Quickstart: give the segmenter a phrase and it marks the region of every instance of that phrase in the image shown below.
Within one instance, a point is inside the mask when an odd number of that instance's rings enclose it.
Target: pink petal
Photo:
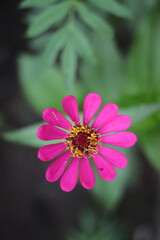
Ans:
[[[75,157],[74,157],[66,170],[63,175],[60,181],[60,186],[64,191],[68,192],[73,190],[77,183],[78,177],[78,170],[79,162],[79,158]]]
[[[137,139],[136,135],[134,133],[130,132],[129,132],[125,131],[127,132],[122,132],[110,134],[111,135],[102,136],[101,138],[101,142],[104,143],[109,144],[120,147],[130,147],[134,145],[136,143]]]
[[[101,155],[103,155],[103,157],[104,157],[113,165],[118,168],[126,168],[127,162],[128,164],[127,158],[120,152],[116,150],[111,149],[107,147],[102,146],[98,146],[98,150]]]
[[[113,166],[103,158],[99,155],[97,154],[96,153],[93,157],[94,162],[98,171],[98,173],[100,176],[102,178],[107,181],[109,181],[113,180],[116,176],[116,172]]]
[[[96,118],[92,125],[93,128],[98,128],[102,126],[108,122],[115,118],[118,112],[118,107],[117,105],[113,103],[108,103],[110,104],[105,105]]]
[[[39,127],[37,133],[37,137],[41,139],[41,140],[45,140],[48,141],[46,140],[62,139],[65,137],[66,137],[67,133],[66,132],[59,129],[50,125],[43,125]]]
[[[63,151],[66,149],[66,145],[63,143],[58,143],[56,144],[52,144],[41,147],[38,152],[38,158],[43,161],[49,161],[56,157],[57,156]]]
[[[99,95],[95,93],[91,93],[87,95],[84,101],[83,112],[83,123],[84,125],[88,125],[90,122],[92,118],[95,114],[99,108],[101,104],[101,99],[100,95]]]
[[[44,121],[48,123],[53,126],[57,126],[62,128],[69,129],[72,127],[72,124],[57,110],[53,108],[47,108],[47,109],[43,111],[43,117]]]
[[[74,96],[68,95],[69,96],[65,96],[63,99],[62,104],[63,108],[66,113],[72,120],[76,125],[80,125],[80,120],[78,110],[78,104],[76,98]]]
[[[83,187],[87,189],[91,189],[95,184],[95,176],[90,164],[90,163],[87,157],[82,157],[81,161],[80,162],[80,181]]]
[[[71,155],[71,152],[69,151],[67,151],[64,153],[54,161],[51,163],[46,172],[46,179],[51,182],[57,181],[60,177],[64,171],[64,170]]]
[[[127,129],[131,126],[131,122],[130,118],[126,115],[119,115],[117,116],[111,121],[106,124],[101,128],[97,131],[102,134],[103,134],[111,132],[122,131],[126,130]]]

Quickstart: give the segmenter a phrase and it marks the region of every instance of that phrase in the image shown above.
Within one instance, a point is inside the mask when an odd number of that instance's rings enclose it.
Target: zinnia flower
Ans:
[[[131,124],[130,118],[126,115],[118,115],[118,106],[113,103],[106,104],[93,121],[91,121],[101,104],[101,96],[95,93],[90,93],[85,97],[83,108],[83,123],[81,123],[78,111],[78,104],[76,98],[70,95],[64,97],[62,104],[65,113],[69,116],[72,121],[72,123],[65,118],[59,111],[53,108],[47,108],[43,113],[43,120],[49,124],[40,126],[37,133],[38,138],[45,141],[58,139],[62,141],[55,144],[51,144],[41,147],[38,152],[38,158],[43,161],[49,161],[56,158],[49,166],[46,172],[46,179],[51,182],[57,181],[60,177],[60,187],[66,192],[73,190],[76,185],[78,180],[78,176],[80,176],[80,182],[84,188],[91,189],[95,183],[95,176],[91,166],[91,161],[93,161],[97,169],[99,176],[105,180],[108,181],[115,179],[116,175],[115,167],[120,168],[125,168],[127,164],[127,159],[123,154],[116,150],[109,148],[108,145],[112,145],[120,147],[131,147],[136,143],[137,139],[135,134],[124,130],[128,129]]]

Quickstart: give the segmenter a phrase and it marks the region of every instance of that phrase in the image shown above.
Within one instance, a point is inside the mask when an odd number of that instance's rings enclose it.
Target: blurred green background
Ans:
[[[2,232],[5,240],[14,239],[32,239],[36,237],[40,239],[71,240],[160,240],[160,234],[160,103],[160,0],[31,0],[23,1],[16,1],[15,5],[8,3],[1,4],[2,20],[0,27],[2,33],[0,37],[2,53],[1,59],[1,80],[2,78],[0,121],[1,138],[2,178],[1,220],[4,227]],[[84,96],[90,92],[99,93],[103,99],[103,104],[114,102],[120,107],[120,113],[129,115],[133,122],[131,129],[138,137],[138,144],[130,149],[121,149],[128,158],[129,162],[127,169],[117,169],[117,178],[112,182],[106,182],[98,177],[94,190],[87,191],[78,185],[74,191],[69,194],[61,191],[58,183],[47,183],[44,174],[48,165],[37,160],[37,148],[45,144],[36,137],[37,127],[42,123],[41,112],[48,107],[53,107],[62,111],[61,102],[63,97],[68,94],[74,95],[78,100],[81,113]],[[5,60],[6,55],[10,60]],[[11,75],[5,75],[8,71]]]

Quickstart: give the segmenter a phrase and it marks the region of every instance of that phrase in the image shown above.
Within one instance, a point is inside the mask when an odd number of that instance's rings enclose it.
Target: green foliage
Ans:
[[[116,208],[116,207],[119,203],[121,201],[126,189],[129,187],[133,187],[132,186],[138,178],[138,174],[139,168],[138,160],[139,156],[134,148],[130,149],[125,148],[127,149],[120,149],[121,152],[126,156],[129,161],[127,168],[128,169],[116,169],[117,173],[117,176],[115,180],[107,182],[97,176],[97,181],[95,186],[91,192],[95,195],[102,205],[104,209],[108,210],[109,209],[111,210]],[[118,148],[115,149],[119,150]]]
[[[156,3],[160,0],[146,0],[144,1],[146,6],[146,7],[151,8],[155,7]]]
[[[128,72],[128,77],[129,81],[126,87],[126,93],[134,95],[135,94],[140,94],[147,93],[147,96],[151,98],[153,102],[154,101],[160,100],[159,95],[160,97],[160,70],[159,66],[160,58],[160,49],[159,45],[160,39],[160,16],[158,11],[156,11],[148,15],[144,18],[139,26],[137,35],[134,42],[131,50],[129,55]]]
[[[37,128],[40,124],[35,125],[35,123],[33,126],[29,126],[24,128],[24,132],[23,129],[23,128],[19,130],[16,130],[13,132],[4,133],[5,139],[9,140],[10,141],[17,142],[30,146],[35,146],[39,147],[44,144],[44,141],[37,140],[36,137],[36,130]],[[134,107],[126,109],[120,109],[120,113],[122,113],[131,116],[132,122],[132,126],[135,127],[137,123],[138,123],[146,118],[150,116],[156,112],[160,109],[160,105],[158,104],[152,105],[154,104],[148,105],[146,103],[146,105]],[[53,98],[54,94],[50,97],[51,100]],[[52,106],[50,107],[54,106],[50,104],[49,106],[49,103],[47,107]],[[138,111],[141,111],[141,114],[137,114]],[[40,99],[43,101],[43,98],[40,98],[40,97],[36,99]],[[126,149],[128,155],[130,153],[129,149],[128,152]],[[81,96],[81,102],[83,97],[84,96]],[[53,89],[51,87],[51,91],[53,92]],[[148,112],[146,114],[146,110],[147,108]],[[61,104],[61,99],[60,102],[57,104]],[[79,90],[79,86],[78,84],[78,88]],[[27,132],[27,136],[26,138],[26,134]],[[48,140],[47,143],[45,144],[48,144]],[[32,141],[30,140],[31,138],[32,140]],[[42,89],[41,92],[42,94]],[[40,107],[42,104],[41,102],[41,104]],[[35,145],[34,143],[35,140]],[[27,130],[28,128],[28,132]]]
[[[33,8],[30,12],[28,19],[29,25],[27,36],[31,38],[31,47],[37,51],[38,55],[33,57],[29,56],[22,56],[19,61],[20,77],[21,86],[26,97],[31,105],[35,108],[38,113],[44,109],[51,106],[61,109],[61,101],[64,95],[69,94],[75,95],[78,99],[82,108],[83,97],[88,92],[95,92],[100,93],[105,103],[113,101],[127,107],[126,109],[121,109],[120,113],[126,114],[130,116],[133,124],[132,129],[137,133],[139,141],[139,146],[154,168],[159,169],[160,165],[158,160],[159,150],[158,146],[159,140],[159,132],[158,128],[159,124],[160,94],[160,70],[159,66],[160,58],[160,19],[159,10],[156,6],[157,0],[124,0],[122,5],[120,1],[110,0],[99,0],[78,1],[70,0],[66,1],[44,0],[25,0],[20,5],[21,8]],[[139,166],[129,163],[128,167],[128,171],[118,170],[118,175],[117,180],[107,183],[98,179],[94,193],[99,199],[104,204],[105,208],[114,208],[122,198],[126,188],[134,182],[133,176]],[[128,30],[134,37],[133,42],[129,51],[126,56],[122,56],[114,40],[112,39],[113,31],[107,19],[109,13],[114,14],[120,17],[131,19],[123,22],[125,26],[133,27]],[[5,139],[15,142],[38,147],[45,143],[35,138],[36,130],[37,126],[30,126],[28,131],[27,128],[13,132],[9,132],[4,134]],[[137,157],[137,152],[133,150],[126,150],[127,157],[134,162]],[[109,19],[115,21],[116,33],[119,25],[123,21],[114,17]],[[126,69],[126,60],[128,61]]]
[[[71,6],[71,1],[67,1],[60,3],[44,9],[35,17],[33,22],[28,29],[27,34],[28,37],[35,37],[43,33],[48,29],[56,24],[60,22],[65,18],[69,11],[72,5]]]
[[[158,170],[160,169],[160,162],[158,157],[159,155],[159,147],[160,137],[159,126],[160,120],[159,116],[160,112],[160,103],[153,103],[149,104],[143,104],[137,107],[133,107],[124,109],[119,113],[130,115],[132,122],[132,127],[133,131],[137,134],[138,140],[138,144],[140,148],[144,153],[144,154],[154,168]]]
[[[121,106],[128,108],[120,108],[119,114],[125,114],[131,117],[132,125],[129,131],[136,132],[138,139],[137,145],[133,148],[127,149],[116,148],[127,156],[129,162],[126,169],[117,169],[117,178],[113,181],[107,182],[97,176],[96,186],[90,191],[97,201],[106,218],[101,219],[91,211],[86,211],[81,215],[80,224],[80,230],[71,230],[66,240],[86,240],[90,238],[94,240],[126,240],[130,239],[122,226],[121,222],[107,218],[123,199],[127,189],[132,188],[140,176],[141,162],[138,149],[143,153],[146,159],[155,170],[160,171],[159,151],[160,133],[159,127],[160,119],[160,45],[160,18],[158,0],[152,0],[116,0],[27,0],[20,2],[20,8],[29,8],[27,18],[28,27],[27,35],[30,39],[31,50],[35,50],[33,56],[25,55],[21,56],[18,61],[20,84],[25,97],[38,114],[48,107],[54,107],[61,111],[62,98],[68,94],[72,94],[78,99],[80,111],[82,109],[84,96],[89,92],[96,92],[102,95],[103,103],[114,102]],[[46,145],[60,141],[42,141],[36,137],[37,129],[43,122],[12,131],[4,131],[7,127],[4,123],[4,118],[0,116],[0,130],[4,129],[1,134],[4,139],[14,143],[37,148]],[[124,45],[130,43],[130,49],[122,55]],[[121,53],[118,47],[117,42],[120,43]],[[125,42],[120,41],[123,35]],[[117,16],[110,17],[110,13]],[[114,31],[111,26],[116,27]]]
[[[46,2],[43,0],[38,1],[36,0],[24,0],[20,5],[21,8],[33,7],[35,9],[30,13],[29,22],[29,27],[27,31],[27,36],[31,38],[39,37],[31,44],[37,51],[37,49],[42,53],[40,57],[41,57],[43,61],[52,66],[57,63],[57,60],[62,53],[61,60],[59,65],[63,73],[63,77],[65,78],[67,92],[69,93],[73,91],[72,83],[75,82],[78,64],[77,63],[79,56],[83,61],[87,61],[88,64],[96,64],[96,59],[90,37],[90,31],[92,30],[95,36],[100,34],[106,38],[111,38],[113,34],[113,30],[108,22],[105,18],[105,14],[102,10],[124,17],[130,17],[130,12],[125,6],[115,1],[96,1],[92,0],[84,2],[70,0],[66,1],[47,0]],[[68,64],[70,70],[65,71]],[[66,55],[68,55],[68,60],[67,60]],[[66,61],[70,61],[66,64]]]
[[[95,55],[91,43],[90,45],[90,40],[88,36],[84,34],[84,33],[79,25],[77,24],[72,23],[70,26],[70,33],[72,37],[74,46],[75,46],[77,51],[81,58],[92,64],[95,63]]]
[[[114,41],[108,40],[103,36],[98,35],[96,36],[92,34],[90,40],[91,45],[92,45],[95,50],[96,62],[96,64],[92,65],[87,65],[84,63],[82,63],[81,73],[82,79],[85,83],[86,89],[87,87],[88,92],[95,92],[100,93],[105,103],[106,102],[111,101],[115,101],[121,97],[123,95],[125,80],[126,79],[124,69],[124,64],[123,59]]]
[[[118,220],[108,219],[110,218],[106,219],[101,218],[95,214],[96,213],[88,209],[84,209],[86,210],[81,213],[79,223],[80,221],[80,230],[71,229],[67,236],[66,240],[86,240],[90,239],[95,240],[116,240],[114,239],[121,240],[125,240],[129,239],[129,234],[127,228],[125,228],[123,223]]]
[[[131,117],[133,127],[136,123],[138,123],[150,116],[159,111],[160,113],[160,103],[152,103],[150,104],[143,104],[136,106],[128,108],[123,108],[125,109],[120,110],[120,114],[125,114]]]
[[[6,132],[2,134],[4,139],[8,141],[10,141],[19,144],[26,145],[32,147],[41,147],[41,146],[50,144],[59,142],[59,140],[46,141],[42,141],[36,137],[37,130],[39,126],[43,124],[44,123],[39,123],[29,126],[25,127],[20,129],[8,132]]]
[[[45,64],[41,59],[41,58],[24,55],[19,60],[19,68],[20,82],[22,89],[30,104],[34,107],[36,111],[41,112],[46,108],[48,107],[52,107],[54,105],[55,108],[61,108],[61,101],[62,99],[66,94],[62,75],[57,68],[53,68]]]
[[[85,4],[79,3],[77,9],[78,12],[84,22],[96,32],[98,33],[96,34],[101,34],[109,36],[111,36],[113,35],[113,31],[109,24],[101,17],[94,12],[89,9]]]
[[[108,12],[116,15],[120,17],[129,18],[133,17],[132,16],[132,15],[129,9],[124,5],[120,4],[121,3],[114,1],[116,0],[98,0],[100,1],[94,0],[90,0],[90,2],[94,4],[101,9]]]
[[[68,30],[64,27],[54,33],[53,36],[51,36],[48,42],[44,47],[44,51],[42,57],[46,63],[47,63],[51,66],[55,63],[57,56],[59,52],[64,46],[65,45],[68,38],[67,31]]]
[[[146,13],[152,9],[153,8],[154,8],[157,2],[157,0],[141,0],[143,1],[135,0],[124,0],[124,2],[131,12],[133,16],[133,20],[135,21],[135,24],[137,24],[137,20],[138,21],[146,15]]]
[[[155,169],[160,170],[160,163],[159,156],[160,152],[159,150],[160,138],[160,134],[159,123],[158,125],[155,129],[155,126],[154,129],[150,129],[149,131],[144,131],[139,134],[139,142],[141,149],[146,157],[149,161],[150,163]]]
[[[48,4],[54,3],[56,0],[25,0],[21,2],[20,5],[21,8],[36,7],[42,7],[47,5]]]
[[[74,81],[76,73],[77,59],[77,54],[75,50],[74,45],[73,46],[72,42],[68,42],[63,50],[62,57],[61,55],[62,61],[61,59],[62,65],[62,69],[64,76],[64,78],[66,82],[67,87],[65,88],[69,89],[69,91],[70,95],[73,91]]]
[[[141,124],[137,124],[135,129],[133,130],[137,133],[138,137],[139,146],[144,155],[149,162],[155,170],[159,170],[160,169],[159,152],[160,133],[159,129],[160,119],[160,112],[155,113],[152,117],[148,118],[144,121],[143,120],[143,125]]]

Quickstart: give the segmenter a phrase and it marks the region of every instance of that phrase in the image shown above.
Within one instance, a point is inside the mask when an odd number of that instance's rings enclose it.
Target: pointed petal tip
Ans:
[[[42,114],[42,116],[44,120],[44,121],[53,126],[55,126],[60,127],[65,129],[69,129],[72,125],[62,114],[62,113],[57,110],[57,109],[50,107],[46,109],[45,109]]]
[[[38,158],[42,161],[49,161],[55,158],[56,157],[66,149],[66,146],[63,142],[61,143],[50,144],[42,147],[38,150]]]
[[[99,129],[98,130],[99,133],[104,134],[112,132],[116,132],[123,131],[127,129],[131,126],[131,122],[130,117],[129,117],[126,115],[117,115],[116,117],[109,122],[107,123]]]
[[[99,146],[98,148],[98,152],[108,161],[114,166],[118,168],[126,168],[128,163],[128,161],[125,155],[118,151],[107,147],[105,146]]]
[[[78,125],[80,124],[80,121],[78,109],[78,104],[77,100],[74,96],[70,95],[68,95],[64,97],[62,101],[62,106],[65,112],[77,126]]]
[[[60,129],[50,125],[43,125],[39,127],[37,131],[37,135],[39,139],[46,141],[58,139],[62,139],[66,137],[67,133],[64,131]]]
[[[96,118],[92,125],[93,128],[99,128],[106,124],[116,117],[118,113],[118,106],[114,103],[109,103],[105,105]]]
[[[81,184],[84,188],[88,190],[92,189],[95,185],[95,181],[93,185],[88,185],[84,183],[82,184],[81,182]]]
[[[39,148],[37,156],[41,161],[46,161],[43,159],[45,159],[41,153],[40,149]]]
[[[112,165],[113,164],[111,164],[105,159],[98,154],[95,154],[93,158],[93,160],[96,166],[98,173],[100,177],[107,181],[111,181],[115,179],[116,177],[116,171]]]
[[[74,188],[66,187],[68,186],[61,185],[61,182],[60,184],[60,188],[65,192],[69,192],[73,191],[75,187],[74,185]]]
[[[126,131],[121,131],[123,132],[114,133],[107,135],[101,137],[101,142],[104,143],[111,145],[117,146],[120,147],[128,148],[134,146],[137,141],[137,137],[134,133]]]
[[[96,93],[90,93],[85,97],[83,107],[83,123],[84,125],[88,125],[90,122],[92,118],[98,110],[101,104],[102,100],[100,95]]]

